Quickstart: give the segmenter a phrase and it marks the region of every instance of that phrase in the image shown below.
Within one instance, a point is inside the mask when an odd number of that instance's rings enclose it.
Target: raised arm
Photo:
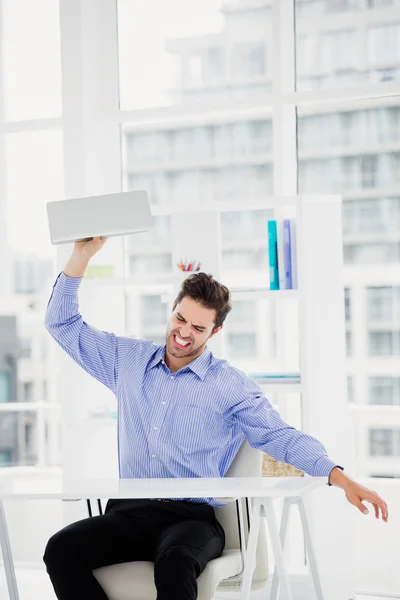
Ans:
[[[78,289],[90,259],[106,242],[106,238],[96,238],[85,242],[76,242],[71,256],[64,270],[58,276],[48,303],[44,323],[50,334],[69,356],[87,372],[115,393],[117,389],[118,379],[121,367],[126,356],[141,341],[125,337],[117,336],[113,333],[106,332],[89,325],[84,321],[79,311],[78,296]]]

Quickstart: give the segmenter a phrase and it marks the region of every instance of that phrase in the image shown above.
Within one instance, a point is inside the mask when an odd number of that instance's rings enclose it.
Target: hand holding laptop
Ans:
[[[67,276],[71,277],[80,278],[84,276],[87,267],[90,260],[105,244],[108,238],[104,236],[98,236],[87,240],[75,241],[73,251],[63,271]]]
[[[108,238],[104,236],[98,236],[92,238],[88,240],[81,241],[77,241],[74,243],[73,254],[79,259],[83,261],[88,261],[103,247],[106,242]]]

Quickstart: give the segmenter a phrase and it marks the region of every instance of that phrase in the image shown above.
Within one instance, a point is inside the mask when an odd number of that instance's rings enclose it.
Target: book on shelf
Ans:
[[[297,266],[296,243],[296,224],[295,219],[270,219],[268,222],[268,253],[270,280],[270,290],[297,289]]]
[[[284,247],[284,227],[282,218],[276,221],[277,237],[277,243],[278,273],[279,289],[281,290],[286,289],[285,284],[285,280]]]
[[[278,260],[277,239],[277,224],[276,220],[268,220],[268,247],[269,263],[270,285],[270,290],[279,290]]]

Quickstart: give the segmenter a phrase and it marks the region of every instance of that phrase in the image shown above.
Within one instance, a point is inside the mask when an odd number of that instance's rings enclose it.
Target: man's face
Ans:
[[[168,325],[166,340],[166,348],[167,352],[176,358],[186,358],[190,357],[193,359],[202,353],[210,337],[219,331],[221,327],[213,330],[215,323],[215,310],[206,308],[189,297],[184,297],[182,301],[174,307]]]

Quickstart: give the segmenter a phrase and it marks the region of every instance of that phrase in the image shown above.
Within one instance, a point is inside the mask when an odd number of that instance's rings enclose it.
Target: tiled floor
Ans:
[[[17,574],[20,596],[20,600],[57,600],[47,574],[44,569],[20,569],[17,570]],[[8,600],[7,588],[6,587],[4,569],[0,567],[0,600]],[[267,600],[268,596],[267,589],[256,591],[252,593],[252,600]],[[396,598],[364,596],[357,596],[356,600],[396,600]],[[239,597],[238,594],[218,594],[216,600],[235,600]],[[294,592],[294,600],[300,599]]]

